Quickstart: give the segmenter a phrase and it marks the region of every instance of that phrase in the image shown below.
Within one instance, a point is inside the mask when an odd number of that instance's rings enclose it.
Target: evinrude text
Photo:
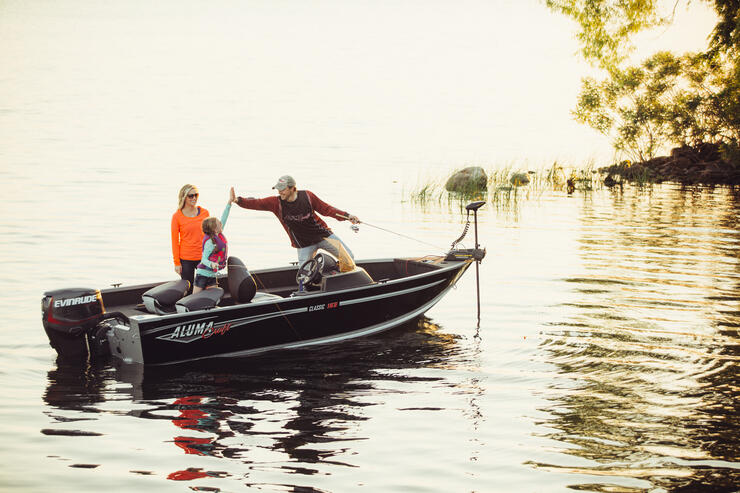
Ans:
[[[88,295],[90,296],[75,297],[77,298],[59,299],[54,301],[54,308],[71,306],[90,303],[99,301],[97,295]]]

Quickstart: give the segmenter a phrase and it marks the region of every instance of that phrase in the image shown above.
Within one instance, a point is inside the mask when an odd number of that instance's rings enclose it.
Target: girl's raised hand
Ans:
[[[230,195],[229,202],[235,203],[236,202],[236,198],[234,189],[232,186],[230,189]]]

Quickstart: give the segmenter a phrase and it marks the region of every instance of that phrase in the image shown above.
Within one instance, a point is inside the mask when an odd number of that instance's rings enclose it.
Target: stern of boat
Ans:
[[[110,354],[127,363],[144,363],[144,359],[142,349],[141,339],[137,317],[131,317],[129,324],[125,324],[118,321],[114,321],[108,324],[109,328],[107,334],[107,338],[110,350]]]

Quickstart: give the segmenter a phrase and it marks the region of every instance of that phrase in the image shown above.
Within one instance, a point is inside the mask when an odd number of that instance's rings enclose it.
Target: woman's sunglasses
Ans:
[[[187,198],[191,199],[193,198],[197,198],[199,194],[197,193],[191,193],[193,194],[189,194],[188,193]]]

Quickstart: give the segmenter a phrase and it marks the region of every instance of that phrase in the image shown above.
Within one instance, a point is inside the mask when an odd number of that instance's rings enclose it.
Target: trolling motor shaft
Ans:
[[[481,250],[478,241],[478,231],[477,210],[485,204],[484,200],[470,203],[466,206],[467,214],[467,220],[463,232],[459,238],[452,243],[450,251],[446,255],[445,260],[466,260],[471,259],[475,261],[476,271],[476,289],[477,311],[477,316],[478,328],[480,325],[480,293],[479,270],[479,265],[486,254],[485,248]],[[475,248],[471,249],[455,249],[456,245],[466,236],[470,226],[470,213],[472,211],[474,216]]]

